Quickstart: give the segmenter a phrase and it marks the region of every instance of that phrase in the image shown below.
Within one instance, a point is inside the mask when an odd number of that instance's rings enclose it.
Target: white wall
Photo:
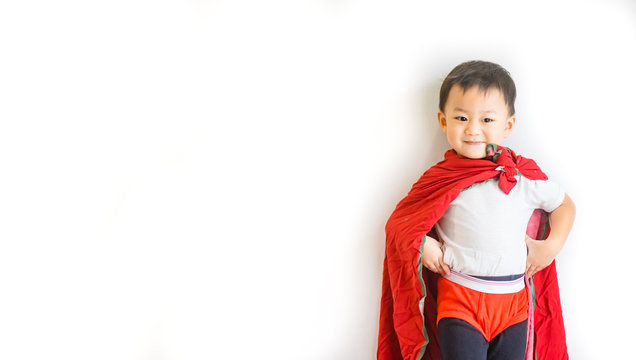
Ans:
[[[392,210],[425,169],[439,160],[448,145],[434,121],[440,83],[453,66],[467,59],[497,61],[511,72],[518,86],[517,127],[506,145],[536,160],[550,177],[563,184],[577,205],[577,221],[558,263],[567,334],[572,359],[624,359],[632,347],[628,324],[636,321],[629,281],[634,261],[633,229],[635,124],[636,5],[627,1],[535,1],[522,6],[508,1],[288,1],[122,0],[105,2],[67,1],[2,2],[0,6],[0,359],[375,359],[385,222]]]

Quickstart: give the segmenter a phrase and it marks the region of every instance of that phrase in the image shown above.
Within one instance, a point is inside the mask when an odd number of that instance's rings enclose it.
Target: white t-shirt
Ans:
[[[449,206],[445,213],[435,226],[440,239],[443,243],[444,261],[453,271],[476,276],[501,276],[521,274],[525,272],[527,253],[525,238],[528,222],[534,210],[538,208],[551,212],[561,205],[565,196],[565,190],[558,184],[549,180],[530,180],[518,174],[516,184],[507,196],[498,186],[498,177],[481,182],[463,190]]]

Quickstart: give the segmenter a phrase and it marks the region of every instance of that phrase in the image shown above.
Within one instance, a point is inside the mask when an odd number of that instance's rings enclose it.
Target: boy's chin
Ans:
[[[465,156],[466,158],[478,160],[476,159],[484,159],[486,158],[485,154],[484,156]]]
[[[467,152],[463,151],[459,151],[455,150],[460,156],[471,159],[482,159],[487,157],[485,149],[482,151],[484,152],[476,151]]]

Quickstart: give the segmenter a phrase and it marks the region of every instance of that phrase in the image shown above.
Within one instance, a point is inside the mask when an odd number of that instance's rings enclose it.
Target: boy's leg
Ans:
[[[438,329],[438,333],[441,356],[441,360],[482,360],[486,359],[489,344],[480,331],[475,328],[466,321],[454,318],[443,318],[439,320]]]
[[[490,345],[488,351],[488,360],[523,360],[525,356],[527,337],[527,320],[513,325],[511,325],[490,341]]]

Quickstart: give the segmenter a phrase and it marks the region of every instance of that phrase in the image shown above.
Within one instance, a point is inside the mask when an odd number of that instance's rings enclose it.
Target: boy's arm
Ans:
[[[447,275],[450,273],[450,269],[448,265],[444,263],[443,258],[443,252],[441,248],[441,243],[435,239],[426,235],[424,241],[425,241],[422,256],[422,263],[425,267],[434,272],[443,275]]]
[[[556,256],[561,250],[573,225],[576,209],[572,200],[566,193],[563,203],[550,214],[550,224],[551,228],[549,236],[544,241],[532,239],[526,236],[526,242],[528,246],[528,255],[526,267],[526,272],[528,276],[532,276],[537,272],[550,265]]]

